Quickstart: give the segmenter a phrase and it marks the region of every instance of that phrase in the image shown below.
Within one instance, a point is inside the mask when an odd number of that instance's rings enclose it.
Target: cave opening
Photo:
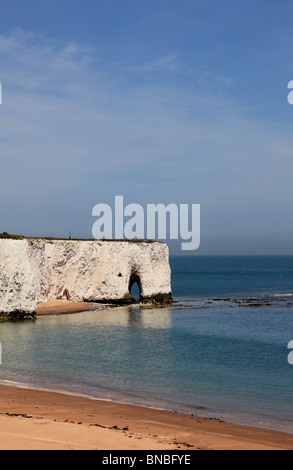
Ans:
[[[132,298],[136,301],[138,302],[140,300],[142,296],[142,292],[141,281],[140,277],[137,273],[133,273],[130,277],[129,286],[129,293]]]

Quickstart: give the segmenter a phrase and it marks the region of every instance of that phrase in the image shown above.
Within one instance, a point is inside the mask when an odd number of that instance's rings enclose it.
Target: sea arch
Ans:
[[[136,283],[138,288],[139,294],[139,299],[142,299],[143,295],[142,294],[143,291],[142,286],[142,280],[140,274],[135,270],[133,270],[130,275],[128,287],[129,294],[131,297],[131,292]]]

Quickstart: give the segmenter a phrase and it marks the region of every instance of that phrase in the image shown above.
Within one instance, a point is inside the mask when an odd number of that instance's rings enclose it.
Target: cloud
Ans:
[[[154,60],[147,62],[136,63],[136,64],[129,67],[130,72],[135,74],[143,76],[151,74],[151,75],[158,74],[170,74],[172,75],[181,73],[181,68],[176,54],[170,54],[165,56],[159,57]]]
[[[90,215],[93,205],[102,202],[111,202],[115,195],[123,194],[128,202],[146,203],[157,202],[190,202],[203,204],[203,231],[209,233],[225,230],[233,237],[237,232],[249,236],[248,220],[253,223],[256,231],[266,231],[273,218],[269,211],[274,210],[275,226],[279,225],[281,232],[292,228],[284,213],[290,213],[292,197],[292,134],[290,125],[251,120],[245,103],[235,99],[228,93],[237,83],[235,77],[221,76],[214,80],[215,72],[184,63],[177,53],[139,61],[130,65],[106,56],[103,50],[72,42],[65,43],[18,30],[9,36],[0,36],[1,81],[3,85],[3,104],[0,108],[0,147],[1,163],[0,186],[0,208],[5,231],[10,224],[15,231],[36,233],[41,228],[50,227],[50,233],[67,232],[68,225],[84,236],[83,226],[87,223],[87,235],[91,229]],[[20,207],[29,207],[25,218],[14,218]],[[19,226],[12,219],[20,219]]]

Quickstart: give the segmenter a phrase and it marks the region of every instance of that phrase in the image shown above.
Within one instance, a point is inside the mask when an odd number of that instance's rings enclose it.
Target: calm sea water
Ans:
[[[134,403],[242,422],[253,422],[257,425],[285,429],[293,434],[293,367],[288,364],[288,344],[293,338],[293,257],[173,257],[171,261],[173,295],[179,302],[168,308],[142,308],[138,306],[54,317],[43,317],[34,322],[0,323],[0,341],[2,345],[2,364],[0,368],[0,379],[43,387],[60,389],[123,402]]]

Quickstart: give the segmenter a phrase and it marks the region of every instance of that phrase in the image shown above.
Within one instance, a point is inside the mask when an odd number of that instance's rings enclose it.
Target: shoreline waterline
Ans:
[[[282,424],[258,421],[252,417],[242,418],[238,416],[229,415],[224,413],[219,413],[209,410],[202,406],[194,406],[188,410],[188,408],[176,403],[170,404],[156,403],[154,399],[152,404],[144,404],[147,399],[133,396],[133,400],[126,398],[126,394],[116,392],[111,395],[111,391],[107,389],[107,393],[111,396],[97,396],[79,391],[75,391],[67,389],[26,383],[3,379],[0,379],[0,386],[16,388],[17,389],[43,393],[43,392],[89,400],[103,403],[141,408],[152,411],[160,411],[165,413],[176,414],[184,416],[189,416],[200,419],[208,420],[212,422],[224,423],[242,427],[277,432],[288,435],[293,435],[293,428]]]
[[[173,450],[177,449],[189,451],[199,450],[292,450],[292,437],[283,432],[238,425],[215,419],[209,419],[135,405],[122,404],[56,391],[36,390],[27,386],[17,387],[7,383],[0,385],[0,412],[1,432],[0,449],[19,449],[24,447],[31,449],[68,449],[141,450]],[[13,431],[17,433],[19,438],[15,440]],[[40,427],[41,422],[45,425]]]

